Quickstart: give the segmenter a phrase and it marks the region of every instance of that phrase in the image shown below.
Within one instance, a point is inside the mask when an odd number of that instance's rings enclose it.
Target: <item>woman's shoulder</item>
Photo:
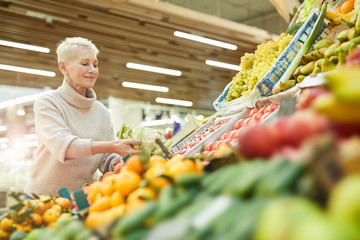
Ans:
[[[35,101],[35,105],[41,105],[45,104],[52,103],[56,102],[57,96],[57,91],[55,90],[49,90],[51,91],[47,91],[40,94],[39,95],[36,99]]]

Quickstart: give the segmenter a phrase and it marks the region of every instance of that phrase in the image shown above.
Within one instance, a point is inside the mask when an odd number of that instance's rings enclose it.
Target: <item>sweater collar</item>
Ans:
[[[86,97],[83,96],[74,90],[64,78],[62,85],[58,88],[58,89],[59,94],[61,95],[63,99],[71,105],[72,105],[79,108],[89,108],[96,99],[96,94],[92,88],[88,88],[86,91]]]

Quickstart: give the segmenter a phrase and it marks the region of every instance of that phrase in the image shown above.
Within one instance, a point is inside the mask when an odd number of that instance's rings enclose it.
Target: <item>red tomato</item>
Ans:
[[[249,112],[248,118],[249,117],[251,117],[259,111],[261,109],[255,108],[253,109]]]
[[[263,121],[272,113],[268,112],[267,113],[263,113],[265,114],[261,117],[260,121]]]
[[[223,144],[228,144],[229,146],[232,140],[231,138],[226,138],[228,139],[223,140]]]
[[[265,111],[266,107],[264,107],[260,109],[259,112],[263,114],[265,113]]]
[[[258,112],[257,113],[253,115],[252,119],[253,119],[258,122],[259,122],[261,118],[263,115],[262,113]]]
[[[234,130],[237,130],[243,126],[245,119],[241,119],[237,121],[234,126]]]
[[[250,118],[249,118],[245,120],[243,126],[247,126],[256,124],[256,121]]]
[[[274,103],[275,104],[271,104],[270,106],[271,112],[272,112],[279,108],[279,105]]]

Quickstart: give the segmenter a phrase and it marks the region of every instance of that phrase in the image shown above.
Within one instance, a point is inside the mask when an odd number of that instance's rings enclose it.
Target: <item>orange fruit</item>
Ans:
[[[93,213],[89,213],[85,221],[85,225],[89,228],[94,228],[100,225],[101,224],[100,221],[101,212],[91,212]]]
[[[104,196],[99,199],[98,199],[90,205],[89,212],[89,213],[96,212],[102,212],[110,208],[111,206],[110,201],[110,197],[106,196]]]
[[[145,205],[146,203],[146,201],[144,200],[137,200],[129,202],[126,206],[126,211],[127,213],[135,211],[139,209]]]
[[[62,207],[60,205],[56,204],[54,205],[50,208],[58,212],[59,213],[63,212],[62,211]]]
[[[12,219],[8,218],[4,218],[3,220],[2,218],[0,225],[0,229],[2,229],[2,230],[7,232],[11,232],[13,230],[11,230],[14,224],[14,221]]]
[[[71,209],[71,203],[69,199],[63,197],[59,197],[55,199],[55,202],[56,204],[61,206],[63,210]]]
[[[148,169],[145,174],[145,179],[149,181],[150,188],[151,187],[156,189],[154,190],[158,190],[171,183],[170,182],[170,181],[164,177],[161,176],[161,175],[166,173],[165,168],[155,166]]]
[[[16,231],[30,232],[32,230],[32,226],[29,224],[16,224]]]
[[[121,169],[124,169],[135,172],[139,174],[141,174],[143,170],[142,162],[139,155],[133,155],[127,159],[125,163],[123,168]]]
[[[154,166],[159,166],[157,165],[164,166],[166,164],[167,160],[161,156],[157,155],[154,155],[149,158],[149,168],[153,167]]]
[[[87,197],[88,198],[90,202],[94,202],[96,197],[99,194],[97,193],[101,193],[102,183],[100,182],[95,182],[90,185]]]
[[[58,218],[60,214],[56,210],[52,209],[48,209],[48,211],[47,209],[43,215],[43,221],[47,224],[49,224],[56,221]]]
[[[354,4],[355,0],[348,0],[344,2],[341,7],[341,14],[346,14],[350,12],[354,9]]]
[[[116,191],[114,192],[113,193],[110,198],[110,203],[111,207],[115,207],[120,205],[124,203],[124,200],[120,193],[121,192]]]
[[[122,170],[124,171],[121,171],[116,180],[116,187],[115,185],[116,190],[120,192],[120,194],[124,197],[126,197],[129,193],[138,188],[141,181],[141,177],[135,172],[127,170]]]
[[[31,213],[30,215],[32,223],[33,226],[36,227],[40,227],[42,225],[43,221],[42,216],[36,213]]]
[[[11,233],[11,232],[6,231],[2,229],[0,229],[0,239],[8,239]]]
[[[176,162],[167,168],[167,175],[168,175],[173,178],[178,175],[181,175],[186,173],[195,172],[196,168],[194,163],[192,160],[186,159],[185,160]]]
[[[128,197],[127,198],[127,202],[130,202],[138,200],[155,199],[156,197],[156,192],[152,189],[148,187],[144,187],[146,188],[139,188],[130,193]]]

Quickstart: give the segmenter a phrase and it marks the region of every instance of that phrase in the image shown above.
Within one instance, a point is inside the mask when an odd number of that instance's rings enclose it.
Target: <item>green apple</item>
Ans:
[[[360,225],[360,193],[359,189],[360,183],[360,175],[350,175],[339,182],[335,187],[331,193],[328,204],[328,209],[329,215],[335,218],[343,220],[354,221]]]
[[[288,240],[338,240],[342,239],[351,240],[356,240],[360,239],[360,230],[354,222],[348,222],[336,219],[331,218],[328,216],[323,216],[321,217],[314,217],[310,218],[296,226],[290,239]]]
[[[302,222],[312,218],[321,216],[324,214],[318,206],[314,203],[310,201],[303,198],[297,197],[288,197],[286,198],[280,198],[275,200],[267,205],[263,211],[260,217],[254,236],[254,240],[274,240],[289,239],[295,226],[296,226]]]

